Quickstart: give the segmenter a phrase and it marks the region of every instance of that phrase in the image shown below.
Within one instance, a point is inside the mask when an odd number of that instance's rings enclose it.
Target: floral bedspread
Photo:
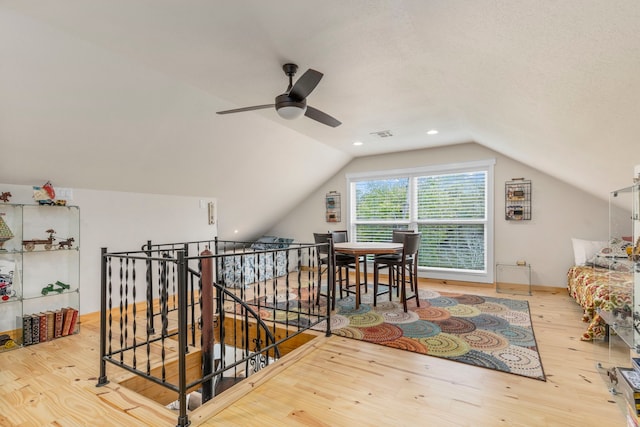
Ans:
[[[567,287],[570,296],[575,299],[584,310],[583,321],[590,323],[580,339],[587,341],[599,338],[604,338],[606,331],[605,322],[597,312],[598,307],[611,312],[616,308],[631,304],[632,282],[632,277],[630,273],[626,272],[611,271],[607,269],[589,266],[572,266],[567,273],[568,279]]]

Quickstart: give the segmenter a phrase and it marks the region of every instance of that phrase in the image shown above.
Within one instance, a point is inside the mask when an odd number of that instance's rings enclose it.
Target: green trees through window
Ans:
[[[352,231],[358,241],[391,241],[392,229],[412,229],[422,233],[418,266],[433,269],[482,272],[487,270],[487,227],[490,222],[488,204],[488,168],[433,174],[424,173],[354,179],[349,179],[354,202],[351,207]]]

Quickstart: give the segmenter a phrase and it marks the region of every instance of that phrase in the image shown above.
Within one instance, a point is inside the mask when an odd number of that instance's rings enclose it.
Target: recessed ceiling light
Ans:
[[[431,135],[435,135],[439,133],[439,131],[435,129],[432,129],[426,132],[428,133],[426,134]]]
[[[356,141],[352,144],[355,146],[359,146],[363,145],[363,142],[359,141]]]

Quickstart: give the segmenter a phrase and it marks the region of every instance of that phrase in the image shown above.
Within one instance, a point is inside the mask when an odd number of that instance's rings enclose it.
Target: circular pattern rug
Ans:
[[[394,294],[393,301],[379,300],[374,308],[367,297],[356,311],[353,295],[336,302],[337,315],[332,316],[331,327],[333,334],[422,354],[450,359],[458,362],[546,381],[536,342],[527,301],[465,294],[441,292],[420,289],[420,307],[416,306],[415,300],[409,302],[409,308],[406,314]]]
[[[443,308],[437,307],[422,307],[422,306],[412,311],[418,314],[421,319],[433,321],[443,320],[447,319],[451,317],[451,312]]]
[[[363,333],[362,338],[363,340],[371,342],[379,343],[381,342],[392,341],[399,338],[403,336],[403,331],[397,326],[386,323],[381,323],[379,325],[361,328]]]
[[[416,312],[409,311],[405,313],[403,310],[393,309],[395,310],[387,310],[381,311],[377,310],[375,311],[384,317],[384,321],[389,323],[396,324],[400,324],[416,322],[419,318],[419,316]]]

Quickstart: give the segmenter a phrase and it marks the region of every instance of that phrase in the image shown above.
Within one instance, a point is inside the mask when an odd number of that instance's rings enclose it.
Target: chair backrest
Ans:
[[[331,233],[333,241],[333,243],[337,243],[348,242],[348,235],[347,230],[338,230],[336,231],[332,231]]]
[[[404,259],[412,257],[416,255],[419,249],[421,238],[421,233],[404,233],[403,238],[404,236],[403,247],[403,256],[406,258]]]
[[[404,241],[404,235],[410,233],[414,234],[414,230],[393,229],[392,242],[395,243],[403,243]]]
[[[314,240],[316,244],[326,244],[331,242],[332,237],[332,233],[314,233]],[[322,245],[317,247],[316,254],[317,252],[319,258],[321,254],[322,255],[329,255],[329,245]]]

